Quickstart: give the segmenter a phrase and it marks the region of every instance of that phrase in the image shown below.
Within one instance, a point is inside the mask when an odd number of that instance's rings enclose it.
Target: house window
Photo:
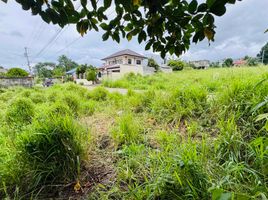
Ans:
[[[120,69],[116,70],[112,70],[113,73],[120,73]]]
[[[136,60],[136,64],[139,65],[141,65],[141,60]]]
[[[132,60],[130,59],[128,59],[128,64],[132,64]]]

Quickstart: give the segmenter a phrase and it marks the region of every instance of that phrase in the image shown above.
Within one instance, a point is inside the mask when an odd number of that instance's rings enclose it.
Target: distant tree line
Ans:
[[[66,56],[64,55],[63,55],[58,58],[58,62],[57,64],[52,62],[41,62],[37,63],[34,67],[34,74],[40,78],[48,78],[64,76],[66,72],[74,68],[75,68],[79,67],[79,63],[78,65],[77,63]]]

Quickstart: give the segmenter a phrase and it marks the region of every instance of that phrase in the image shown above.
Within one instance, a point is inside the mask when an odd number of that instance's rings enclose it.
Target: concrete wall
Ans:
[[[172,68],[167,66],[161,66],[160,69],[162,72],[167,73],[171,73],[172,72]]]
[[[12,78],[0,77],[0,87],[10,87],[15,86],[32,87],[34,84],[34,79],[30,77],[20,78]]]
[[[155,73],[155,69],[152,67],[143,66],[143,74],[141,75],[151,75]]]

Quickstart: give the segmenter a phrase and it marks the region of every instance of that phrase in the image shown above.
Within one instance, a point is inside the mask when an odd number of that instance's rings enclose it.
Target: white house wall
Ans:
[[[124,56],[120,56],[113,58],[108,59],[106,60],[106,64],[107,66],[116,64],[120,64],[129,65],[128,63],[128,59],[131,59],[131,65],[137,65],[136,62],[138,60],[142,61],[141,62],[141,67],[143,64],[143,58],[132,56],[126,55]]]

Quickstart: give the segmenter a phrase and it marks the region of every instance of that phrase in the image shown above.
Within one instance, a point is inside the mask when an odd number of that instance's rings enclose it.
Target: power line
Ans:
[[[48,42],[34,57],[33,60],[42,54],[46,49],[46,47],[47,49],[49,45],[56,39],[63,29],[59,29],[56,33]]]
[[[55,54],[57,54],[64,50],[72,45],[80,39],[82,38],[80,37],[78,38],[77,38],[68,44],[63,48],[56,52]]]
[[[33,37],[35,34],[38,28],[37,26],[38,24],[38,20],[37,22],[38,18],[36,18],[34,25],[31,27],[33,27],[31,33],[30,32],[29,37],[26,43],[26,46],[29,46],[30,41],[34,38]]]
[[[30,47],[31,47],[32,44],[36,41],[38,41],[41,35],[41,34],[45,28],[44,23],[41,22],[40,26],[37,28],[35,34],[33,34],[32,41],[31,39],[27,46]]]

